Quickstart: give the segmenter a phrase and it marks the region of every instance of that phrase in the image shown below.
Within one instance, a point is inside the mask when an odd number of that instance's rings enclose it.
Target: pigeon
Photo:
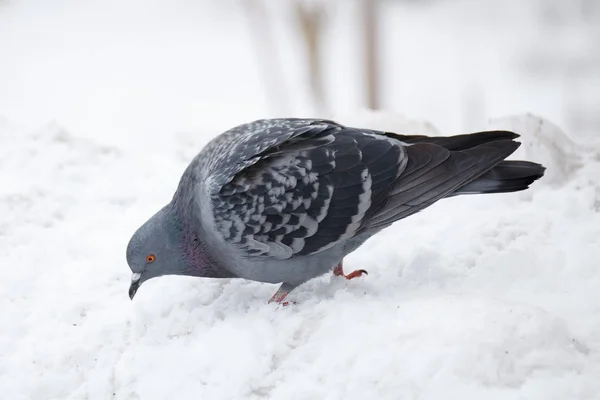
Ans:
[[[504,160],[520,146],[515,132],[498,130],[443,137],[420,135],[404,135],[381,131],[349,127],[334,121],[321,119],[278,118],[258,120],[234,127],[211,140],[188,165],[170,202],[151,217],[133,234],[127,246],[126,258],[132,274],[128,295],[132,300],[141,285],[150,279],[167,275],[180,275],[210,278],[237,278],[281,285],[269,302],[288,304],[284,299],[293,289],[314,278],[329,273],[351,279],[367,274],[361,269],[345,275],[343,268],[343,258],[357,249],[371,237],[396,222],[423,210],[442,199],[459,195],[515,192],[524,190],[544,175],[545,167],[535,162]]]

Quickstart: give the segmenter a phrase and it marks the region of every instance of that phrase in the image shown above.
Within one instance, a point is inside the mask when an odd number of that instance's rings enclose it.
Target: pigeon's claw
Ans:
[[[363,274],[368,275],[367,271],[362,269],[358,270],[356,270],[348,274],[344,274],[342,262],[334,268],[333,273],[336,276],[342,276],[346,278],[348,280],[362,276]]]
[[[346,279],[350,280],[354,278],[362,276],[363,274],[368,275],[368,272],[365,270],[360,269],[362,270],[356,270],[347,275],[344,275]]]
[[[272,296],[268,302],[269,304],[272,303],[277,303],[282,304],[284,299],[287,297],[288,293],[280,294],[279,291]]]
[[[287,306],[291,304],[296,304],[295,302],[285,301],[286,302],[282,301],[287,297],[287,295],[296,287],[286,283],[283,283],[277,291],[271,298],[268,302],[269,304],[272,303],[277,303],[283,306]]]

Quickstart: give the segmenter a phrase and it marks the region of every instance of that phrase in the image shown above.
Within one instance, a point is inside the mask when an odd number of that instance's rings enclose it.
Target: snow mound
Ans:
[[[527,199],[515,195],[463,196],[443,201],[377,235],[346,260],[347,269],[365,268],[370,275],[352,282],[325,275],[298,288],[291,296],[299,305],[284,308],[265,304],[277,286],[246,281],[165,277],[147,282],[132,303],[126,294],[130,275],[124,256],[126,244],[135,229],[170,199],[189,158],[192,137],[177,134],[170,140],[136,149],[116,148],[82,139],[54,123],[30,133],[8,125],[0,129],[0,245],[2,281],[0,290],[0,389],[4,398],[11,399],[243,399],[448,399],[596,399],[600,389],[600,274],[597,264],[600,253],[600,192],[597,187],[600,159],[582,163],[565,185],[538,185]],[[387,119],[380,128],[399,130]]]
[[[489,123],[489,129],[501,129],[510,130],[520,134],[522,145],[512,157],[525,159],[543,164],[547,169],[544,179],[545,182],[557,184],[565,183],[582,165],[582,151],[577,144],[556,125],[546,119],[530,114],[522,114],[493,119]]]

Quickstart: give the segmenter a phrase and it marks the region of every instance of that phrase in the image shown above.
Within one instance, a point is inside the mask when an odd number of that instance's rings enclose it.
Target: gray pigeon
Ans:
[[[291,119],[260,120],[235,127],[212,140],[192,161],[183,174],[172,201],[136,230],[127,247],[127,261],[133,273],[129,293],[132,299],[142,283],[152,278],[167,275],[182,275],[216,278],[239,278],[282,285],[270,300],[280,303],[297,286],[329,271],[350,279],[366,273],[363,269],[345,275],[342,268],[343,258],[358,248],[369,238],[395,222],[422,210],[443,198],[465,194],[513,192],[523,190],[544,174],[545,167],[528,161],[504,161],[521,144],[514,141],[519,135],[508,131],[491,131],[447,137],[410,136],[366,129],[351,128],[329,120]]]

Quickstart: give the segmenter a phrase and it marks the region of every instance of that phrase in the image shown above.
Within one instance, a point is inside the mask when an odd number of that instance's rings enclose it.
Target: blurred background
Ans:
[[[600,132],[600,0],[247,0],[0,0],[0,118],[32,128],[55,121],[77,135],[95,137],[107,142],[135,142],[147,136],[169,136],[177,131],[208,130],[216,134],[236,124],[259,118],[281,116],[336,118],[344,123],[371,109],[431,122],[438,130],[449,134],[484,129],[489,119],[528,112],[550,119],[576,139],[594,136]]]

